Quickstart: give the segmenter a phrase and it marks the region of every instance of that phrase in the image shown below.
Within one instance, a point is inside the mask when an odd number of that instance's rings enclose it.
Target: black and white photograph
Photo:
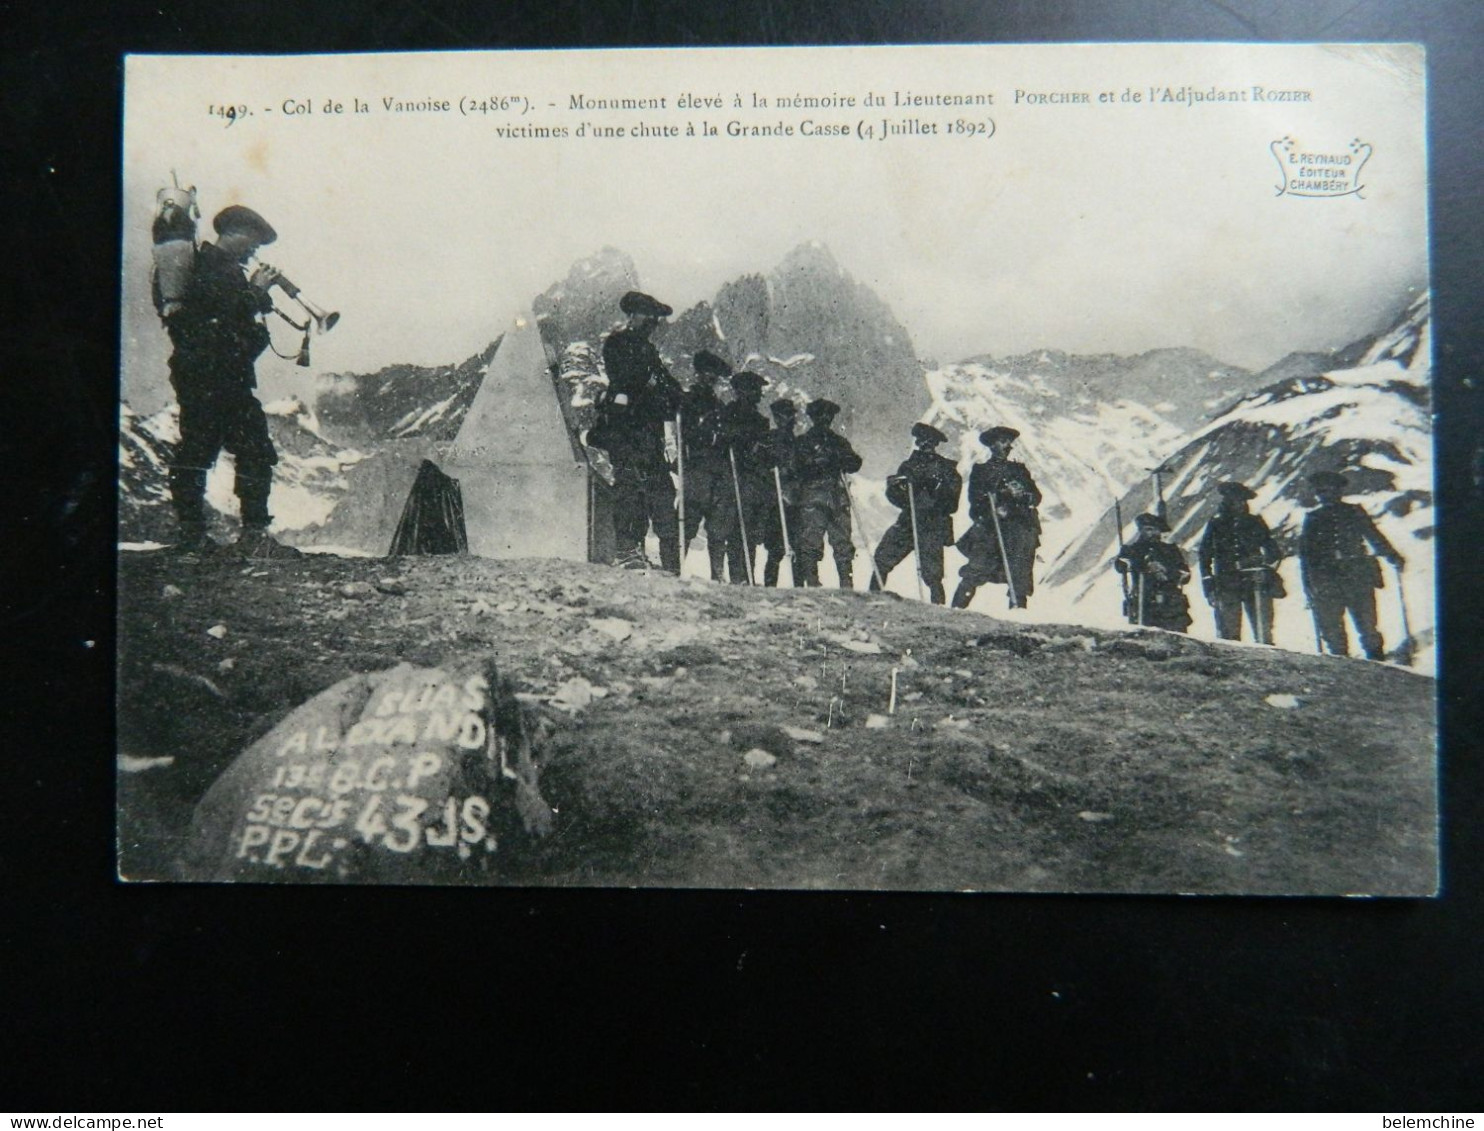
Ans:
[[[1432,897],[1439,887],[1434,478],[1424,50],[1419,44],[1104,43],[249,56],[133,55],[124,62],[117,616],[117,875],[131,882]]]

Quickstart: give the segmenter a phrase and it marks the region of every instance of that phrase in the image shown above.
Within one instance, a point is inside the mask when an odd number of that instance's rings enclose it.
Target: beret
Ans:
[[[213,219],[212,224],[217,234],[222,235],[232,232],[243,232],[253,235],[259,243],[265,245],[274,242],[277,237],[277,233],[260,214],[249,208],[239,205],[231,205],[218,212]]]
[[[673,314],[673,308],[644,293],[636,291],[629,291],[620,300],[619,306],[621,311],[626,314],[640,314],[658,317],[665,317]]]

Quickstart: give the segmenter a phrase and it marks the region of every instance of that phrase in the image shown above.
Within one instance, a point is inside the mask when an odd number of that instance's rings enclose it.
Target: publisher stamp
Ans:
[[[1285,136],[1270,143],[1270,150],[1279,167],[1280,181],[1275,187],[1276,195],[1315,198],[1354,196],[1364,199],[1362,173],[1373,152],[1373,146],[1359,138],[1354,138],[1343,146],[1315,149],[1293,136]]]

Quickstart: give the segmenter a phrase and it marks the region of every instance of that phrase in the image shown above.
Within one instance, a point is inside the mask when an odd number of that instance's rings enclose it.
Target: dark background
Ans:
[[[0,617],[6,712],[0,760],[6,826],[0,849],[0,1060],[9,1106],[38,1111],[445,1107],[875,1107],[1456,1110],[1482,1107],[1478,631],[1480,282],[1484,13],[1468,2],[1125,2],[684,4],[676,2],[325,3],[111,5],[0,3],[6,288],[0,453],[8,484],[0,516]],[[1438,474],[1442,518],[1444,894],[1434,902],[839,894],[265,889],[125,886],[113,882],[112,537],[117,393],[121,59],[123,52],[290,52],[512,47],[1144,40],[1421,40],[1429,49]]]

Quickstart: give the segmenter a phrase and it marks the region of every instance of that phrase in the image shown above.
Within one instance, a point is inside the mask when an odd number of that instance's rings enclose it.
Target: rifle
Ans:
[[[749,585],[754,585],[751,546],[748,541],[740,487],[740,482],[736,464],[734,447],[728,446],[728,452],[734,487],[734,495],[736,503],[742,552],[745,560],[745,570]]]
[[[923,585],[921,553],[915,498],[915,493],[910,477],[907,481],[908,497],[913,539],[914,561],[916,569],[917,592],[919,601],[923,601]]]

